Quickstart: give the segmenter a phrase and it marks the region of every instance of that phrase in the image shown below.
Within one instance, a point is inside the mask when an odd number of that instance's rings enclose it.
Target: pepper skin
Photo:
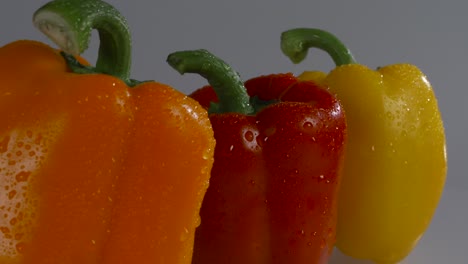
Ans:
[[[362,65],[355,64],[350,52],[341,42],[327,32],[315,29],[293,29],[282,34],[282,51],[295,62],[300,62],[305,56],[309,47],[318,47],[330,53],[338,66],[328,74],[313,72],[305,72],[298,78],[304,80],[314,80],[327,86],[342,102],[347,115],[349,138],[345,159],[344,174],[340,194],[338,215],[337,246],[344,253],[355,258],[370,259],[377,263],[398,263],[410,253],[429,225],[443,191],[447,167],[444,127],[433,90],[425,75],[415,65],[401,64],[387,66],[374,70]]]
[[[24,40],[11,43],[0,48],[0,114],[3,118],[0,127],[0,264],[19,263],[101,264],[110,263],[191,263],[195,228],[200,224],[199,211],[208,183],[213,160],[215,142],[207,113],[196,101],[166,85],[150,81],[130,87],[121,79],[104,73],[80,74],[71,72],[64,58],[57,51],[42,43]],[[109,13],[109,6],[93,0],[93,14],[112,25],[114,13]],[[112,74],[114,66],[125,68],[129,64],[118,59],[108,67]],[[79,6],[69,5],[76,11],[88,1],[69,1]],[[102,44],[108,40],[101,37],[101,51],[112,51]],[[55,21],[42,21],[51,29]],[[98,60],[103,65],[107,63],[100,54]],[[121,33],[105,31],[106,36]],[[102,18],[100,10],[111,16]],[[53,10],[51,5],[42,10]],[[86,21],[88,17],[81,17],[80,21]],[[58,16],[67,15],[57,11]],[[82,31],[75,34],[89,34]],[[100,35],[104,29],[98,28]]]
[[[230,67],[204,50],[175,52],[168,57],[169,64],[181,73],[190,72],[201,73],[212,84],[190,95],[211,111],[210,118],[216,141],[215,160],[211,174],[210,184],[201,209],[201,225],[196,231],[193,262],[206,264],[215,263],[294,263],[327,263],[335,241],[337,197],[346,138],[346,124],[341,105],[335,97],[312,82],[300,82],[291,74],[268,75],[252,79],[245,83],[245,88],[235,72],[224,72]]]

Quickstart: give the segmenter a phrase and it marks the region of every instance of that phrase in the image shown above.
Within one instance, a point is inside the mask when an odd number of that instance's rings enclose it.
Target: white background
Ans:
[[[151,79],[168,84],[186,93],[206,84],[205,80],[195,75],[181,76],[166,64],[165,60],[169,53],[179,50],[205,48],[227,61],[244,79],[268,73],[291,72],[298,74],[307,69],[328,71],[334,67],[331,60],[323,51],[313,50],[301,65],[292,65],[280,51],[279,36],[282,31],[297,27],[313,27],[325,29],[337,35],[352,51],[358,62],[373,67],[402,62],[408,62],[419,66],[428,76],[435,90],[446,128],[449,166],[446,187],[439,207],[429,229],[413,252],[403,263],[412,264],[466,264],[468,224],[468,180],[466,175],[468,140],[468,89],[467,85],[468,37],[468,2],[461,0],[439,0],[349,1],[242,0],[232,1],[199,0],[195,1],[168,0],[164,1],[148,0],[108,0],[111,4],[118,8],[128,20],[133,36],[133,59],[132,78],[144,80]],[[0,0],[0,46],[18,39],[34,39],[50,43],[31,24],[31,14],[47,0]],[[95,33],[90,49],[83,55],[91,62],[95,62],[98,44]],[[368,263],[347,258],[335,252],[331,264]]]

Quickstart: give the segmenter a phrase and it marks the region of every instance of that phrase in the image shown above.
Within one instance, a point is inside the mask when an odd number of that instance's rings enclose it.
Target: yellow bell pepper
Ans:
[[[348,127],[348,142],[338,208],[337,247],[344,253],[355,258],[372,260],[376,263],[397,263],[406,257],[412,250],[428,227],[438,204],[444,187],[447,167],[446,148],[444,129],[436,98],[431,85],[424,74],[415,66],[408,64],[399,64],[382,67],[374,70],[362,65],[356,64],[349,50],[334,36],[327,32],[316,29],[294,29],[282,33],[282,50],[294,63],[298,63],[306,57],[308,48],[314,47],[319,48],[329,53],[337,66],[328,74],[321,72],[305,72],[298,77],[304,80],[312,80],[325,85],[341,100],[347,117]]]

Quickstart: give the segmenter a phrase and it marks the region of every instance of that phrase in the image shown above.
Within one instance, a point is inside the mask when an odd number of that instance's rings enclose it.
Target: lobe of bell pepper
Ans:
[[[108,74],[79,74],[71,72],[66,62],[59,52],[42,43],[31,41],[17,41],[0,48],[0,78],[2,82],[0,89],[0,187],[0,263],[75,263],[79,264],[100,263],[191,263],[195,228],[200,224],[199,211],[209,180],[215,143],[207,113],[197,102],[166,85],[150,81],[129,88],[124,81]],[[69,1],[79,5],[86,4],[82,1]],[[95,14],[107,9],[94,8]]]
[[[216,141],[215,158],[209,187],[201,208],[201,226],[196,230],[193,263],[327,263],[335,241],[338,186],[340,182],[346,134],[345,116],[339,101],[324,89],[309,81],[299,81],[291,74],[279,74],[259,77],[247,81],[244,88],[241,83],[239,89],[258,101],[271,102],[261,109],[254,106],[255,102],[250,100],[252,108],[258,111],[242,113],[228,109],[224,112],[212,112],[210,118]],[[207,51],[184,51],[170,54],[167,61],[180,72],[200,72],[212,85],[196,91],[191,95],[206,108],[212,108],[220,93],[218,110],[225,101],[233,98],[225,95],[233,94],[224,77],[229,74],[214,70],[214,74],[204,70],[220,63],[208,59],[200,66],[191,66],[193,53],[200,52],[202,58]],[[220,64],[218,69],[228,69],[228,65]],[[231,79],[235,84],[240,82]]]
[[[314,29],[294,29],[283,33],[282,50],[293,59],[299,57],[298,62],[304,58],[308,48],[317,46],[330,52],[338,66],[328,74],[319,75],[315,72],[305,72],[298,77],[302,80],[314,80],[319,78],[342,102],[347,115],[349,139],[346,151],[344,173],[340,194],[338,215],[337,246],[341,251],[355,258],[369,259],[379,263],[397,263],[406,257],[412,250],[428,227],[436,209],[443,190],[446,176],[447,164],[444,128],[434,92],[427,78],[416,66],[408,64],[399,64],[382,67],[376,70],[355,63],[348,49],[329,33]]]

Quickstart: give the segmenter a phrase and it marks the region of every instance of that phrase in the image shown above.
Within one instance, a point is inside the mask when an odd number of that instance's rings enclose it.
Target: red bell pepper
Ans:
[[[243,84],[239,76],[228,65],[205,50],[176,52],[168,56],[168,63],[181,73],[198,73],[205,77],[211,85],[195,92],[191,96],[209,110],[216,141],[214,166],[212,170],[210,184],[201,209],[201,224],[196,230],[193,263],[216,263],[326,263],[334,245],[336,228],[337,196],[341,175],[346,139],[346,125],[344,112],[338,100],[331,94],[311,81],[300,81],[291,74],[268,75],[252,79]]]

